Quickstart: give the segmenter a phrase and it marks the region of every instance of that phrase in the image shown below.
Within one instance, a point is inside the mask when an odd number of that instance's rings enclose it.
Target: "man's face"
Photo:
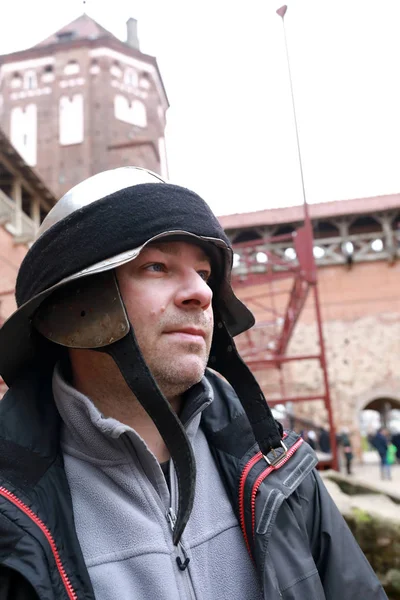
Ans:
[[[201,380],[207,363],[211,344],[213,328],[212,292],[208,284],[211,268],[209,259],[202,249],[194,244],[174,241],[151,244],[144,249],[136,259],[118,268],[117,273],[118,282],[128,315],[144,357],[157,382],[166,396],[179,395]]]

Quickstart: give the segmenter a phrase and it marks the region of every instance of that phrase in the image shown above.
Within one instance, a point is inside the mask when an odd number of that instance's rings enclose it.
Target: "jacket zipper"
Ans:
[[[59,574],[68,596],[69,600],[78,600],[78,598],[67,575],[61,560],[53,537],[50,531],[40,518],[24,503],[19,498],[2,486],[0,486],[0,495],[7,499],[31,519],[40,529],[46,538],[50,546]]]
[[[254,484],[251,495],[251,503],[252,525],[252,534],[254,538],[255,526],[255,504],[257,492],[261,484],[264,480],[271,472],[280,468],[286,463],[297,450],[303,442],[303,438],[299,438],[295,444],[288,450],[285,457],[276,467],[271,465],[267,468],[259,475]]]
[[[250,459],[244,468],[239,482],[239,513],[240,525],[243,533],[246,546],[250,556],[252,556],[250,546],[246,532],[245,526],[244,505],[244,490],[245,482],[249,472],[252,468],[262,457],[262,453],[258,452],[257,454]]]
[[[183,562],[178,551],[176,557],[177,565],[181,571],[187,571],[181,574],[187,577],[186,578],[187,587],[190,599],[195,600],[196,596],[192,579],[191,572],[189,565],[190,559],[187,554],[186,549],[181,538],[178,544],[183,556]],[[176,474],[174,465],[172,459],[170,459],[170,506],[168,510],[167,517],[171,527],[172,533],[174,529],[176,520],[177,494]],[[199,409],[190,419],[186,424],[186,427],[197,415],[201,409]]]
[[[244,467],[239,483],[239,516],[240,524],[243,534],[246,546],[250,556],[252,557],[251,549],[245,526],[244,488],[247,477],[251,469],[261,460],[263,460],[263,456],[261,452],[259,452],[252,457]],[[286,463],[296,451],[303,441],[300,437],[299,439],[288,451],[284,459],[276,466],[269,465],[258,477],[253,486],[251,498],[252,533],[254,537],[255,521],[255,500],[258,489],[265,478],[273,471],[278,469]],[[285,434],[284,438],[288,436]]]
[[[196,595],[189,566],[190,559],[182,541],[179,541],[178,546],[182,552],[183,562],[178,550],[176,552],[176,559],[178,567],[182,571],[186,571],[187,583],[187,588],[191,599],[195,600]],[[170,506],[166,514],[167,521],[169,522],[172,533],[174,529],[176,521],[176,516],[175,509],[177,502],[177,497],[175,479],[175,468],[172,459],[170,459]],[[186,422],[184,426],[186,430],[190,424],[197,416],[200,413],[211,403],[211,399],[209,399],[199,407],[190,417]]]
[[[176,550],[176,561],[178,566],[181,571],[186,571],[187,583],[187,589],[191,600],[195,600],[196,596],[194,589],[193,584],[191,577],[189,566],[190,559],[188,556],[182,541],[179,541],[178,546],[182,553],[184,560],[182,561],[180,554],[178,550]],[[176,516],[174,511],[171,506],[167,512],[167,519],[173,532],[176,521]]]

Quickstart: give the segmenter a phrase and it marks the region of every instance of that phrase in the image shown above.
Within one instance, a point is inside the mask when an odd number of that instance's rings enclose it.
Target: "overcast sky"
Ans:
[[[34,45],[85,11],[121,39],[126,38],[125,23],[129,16],[137,17],[141,50],[157,57],[171,105],[168,112],[167,145],[170,178],[175,182],[190,187],[202,195],[219,215],[301,203],[302,196],[282,24],[275,11],[281,4],[272,0],[123,0],[97,0],[58,2],[51,0],[12,0],[2,12],[0,22],[0,53],[6,53]],[[400,192],[400,0],[289,0],[285,19],[298,120],[307,197],[310,202],[344,199]]]

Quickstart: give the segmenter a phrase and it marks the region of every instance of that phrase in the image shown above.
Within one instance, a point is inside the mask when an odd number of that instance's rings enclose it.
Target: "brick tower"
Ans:
[[[87,177],[106,169],[132,164],[145,167],[167,176],[164,138],[165,120],[168,101],[155,58],[142,53],[139,48],[135,18],[127,21],[127,42],[122,42],[88,16],[84,14],[32,48],[6,55],[0,56],[0,126],[27,163],[35,169],[58,198],[70,188]]]

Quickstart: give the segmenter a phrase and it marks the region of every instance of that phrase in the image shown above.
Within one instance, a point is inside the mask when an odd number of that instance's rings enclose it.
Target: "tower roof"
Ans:
[[[0,55],[0,66],[21,61],[53,56],[61,50],[73,49],[81,47],[88,47],[93,49],[106,47],[110,50],[138,60],[154,68],[156,84],[159,89],[160,97],[165,108],[169,106],[168,99],[155,57],[145,54],[137,47],[119,39],[86,14],[83,14],[34,46],[26,49],[13,52],[9,54]]]
[[[34,46],[34,48],[42,47],[57,43],[68,42],[66,41],[89,39],[91,40],[103,37],[107,37],[113,39],[117,39],[114,35],[86,14],[82,14],[82,15],[60,29],[44,40]]]

